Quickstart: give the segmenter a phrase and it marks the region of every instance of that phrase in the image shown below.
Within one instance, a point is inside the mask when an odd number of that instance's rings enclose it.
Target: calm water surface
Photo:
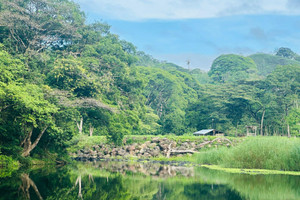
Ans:
[[[141,199],[158,200],[187,200],[191,199],[204,200],[264,200],[262,199],[273,200],[279,199],[288,200],[300,200],[300,177],[287,175],[259,175],[231,174],[198,167],[185,167],[177,165],[164,165],[157,163],[141,163],[107,162],[98,162],[86,163],[78,162],[77,164],[60,167],[49,167],[40,169],[22,170],[13,173],[9,176],[0,179],[0,200],[36,199],[65,200],[74,199],[97,200],[137,200]]]

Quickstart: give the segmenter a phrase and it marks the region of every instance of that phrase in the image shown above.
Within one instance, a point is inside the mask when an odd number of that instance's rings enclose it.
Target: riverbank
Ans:
[[[85,161],[90,160],[99,160],[103,158],[127,158],[133,160],[137,160],[143,158],[160,161],[187,161],[193,163],[200,164],[217,165],[222,168],[255,169],[280,170],[283,171],[300,171],[300,138],[272,137],[261,137],[231,138],[223,137],[219,138],[215,137],[173,136],[169,137],[159,136],[130,136],[126,138],[123,146],[117,147],[106,143],[104,138],[96,137],[94,139],[85,137],[83,142],[89,144],[83,147],[82,140],[77,142],[79,145],[72,146],[69,152],[73,159]],[[93,141],[98,143],[93,143]]]

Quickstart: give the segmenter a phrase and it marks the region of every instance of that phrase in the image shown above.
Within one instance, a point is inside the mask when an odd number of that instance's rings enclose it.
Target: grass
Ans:
[[[73,153],[77,152],[78,150],[85,149],[89,149],[93,147],[94,145],[98,145],[102,143],[106,143],[107,141],[105,136],[93,136],[91,137],[87,135],[77,135],[69,142],[68,146],[67,151]]]
[[[220,165],[223,167],[239,168],[260,169],[271,169],[275,170],[296,171],[300,171],[300,138],[273,137],[254,137],[252,138],[248,138],[243,142],[234,147],[230,148],[223,147],[223,148],[209,150],[198,154],[196,157],[197,163],[206,164],[211,164]]]

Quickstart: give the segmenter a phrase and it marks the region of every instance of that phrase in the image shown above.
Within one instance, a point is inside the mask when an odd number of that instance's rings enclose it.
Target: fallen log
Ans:
[[[224,140],[230,143],[231,145],[232,143],[229,139],[225,138],[221,137],[223,138],[216,138],[210,141],[209,141],[199,144],[199,146],[203,147],[205,145],[210,144],[216,141],[217,140]]]
[[[171,147],[173,142],[169,144],[168,149],[166,153],[166,157],[169,158],[171,154],[177,154],[175,153],[179,154],[192,153],[192,154],[195,153],[200,153],[197,151],[195,151],[191,149],[183,150],[172,150],[172,148]],[[232,143],[229,139],[222,137],[223,138],[217,137],[219,138],[216,138],[210,141],[205,142],[200,144],[199,146],[202,147],[208,144],[210,144],[218,140],[224,140],[230,143],[231,145]]]

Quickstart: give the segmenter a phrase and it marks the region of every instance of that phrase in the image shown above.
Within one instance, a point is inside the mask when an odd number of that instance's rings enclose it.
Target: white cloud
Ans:
[[[190,19],[209,18],[225,16],[249,14],[275,14],[298,15],[300,14],[300,9],[293,9],[290,3],[296,0],[221,0],[75,0],[75,2],[79,3],[85,11],[102,16],[108,19],[130,20],[135,21],[151,19],[173,20],[174,19]]]

